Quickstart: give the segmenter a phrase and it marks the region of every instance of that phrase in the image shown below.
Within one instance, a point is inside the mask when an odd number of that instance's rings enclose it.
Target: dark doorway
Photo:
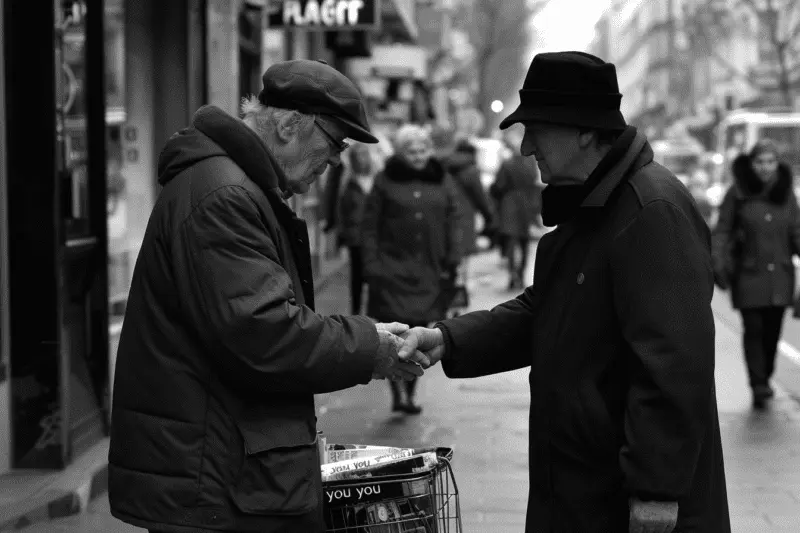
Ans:
[[[61,468],[108,433],[103,413],[108,376],[107,275],[106,271],[105,96],[103,81],[103,2],[53,0],[50,10],[27,0],[4,1],[8,154],[9,278],[10,282],[13,455],[13,468]]]

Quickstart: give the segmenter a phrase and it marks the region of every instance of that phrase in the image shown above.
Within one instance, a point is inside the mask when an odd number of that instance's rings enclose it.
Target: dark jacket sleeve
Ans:
[[[718,219],[712,234],[712,251],[714,274],[719,284],[725,289],[731,281],[731,274],[734,270],[735,265],[731,264],[733,260],[730,254],[731,239],[736,238],[734,234],[734,227],[736,215],[737,193],[734,187],[730,187],[726,193],[719,209]]]
[[[364,274],[367,279],[375,276],[380,273],[379,238],[379,228],[383,213],[384,195],[382,174],[379,174],[376,178],[370,193],[366,198],[361,225],[362,251]]]
[[[356,194],[348,182],[344,187],[340,197],[338,207],[339,213],[337,218],[340,236],[345,245],[352,246],[359,245],[360,239],[361,223],[360,216],[363,212],[362,206],[358,205],[355,195]]]
[[[442,362],[444,373],[451,378],[467,378],[483,376],[518,369],[531,365],[533,359],[531,330],[533,319],[533,288],[529,286],[523,294],[490,310],[476,311],[437,323],[446,337],[447,352]]]
[[[281,265],[271,229],[266,226],[254,201],[246,190],[237,186],[227,186],[206,196],[187,219],[174,230],[172,248],[180,301],[223,377],[250,392],[323,393],[369,383],[379,342],[374,325],[365,317],[321,317],[308,307],[294,304],[295,289],[288,274]]]
[[[445,224],[446,226],[446,258],[447,266],[457,266],[460,262],[462,258],[463,234],[462,236],[463,219],[466,215],[464,210],[459,201],[459,195],[456,189],[456,185],[452,177],[446,176],[443,185],[447,200],[447,208]]]
[[[495,176],[495,179],[493,183],[490,187],[490,195],[497,201],[501,200],[506,193],[507,193],[511,183],[509,176],[508,177],[509,170],[507,162],[503,162],[500,167]]]
[[[324,190],[324,199],[325,203],[323,216],[326,221],[326,227],[331,229],[336,227],[339,221],[338,216],[340,212],[338,206],[344,169],[343,164],[330,169]]]
[[[790,236],[791,242],[790,242],[792,254],[800,256],[800,206],[798,206],[798,200],[795,194],[791,193],[789,198],[790,206]]]
[[[630,382],[624,425],[624,443],[619,457],[626,487],[632,493],[662,500],[676,500],[689,494],[701,447],[713,426],[715,329],[711,305],[713,281],[708,230],[687,218],[687,214],[674,204],[660,200],[646,205],[633,221],[613,240],[611,264],[614,304],[631,356],[627,363]]]
[[[487,195],[480,178],[480,173],[476,167],[472,167],[464,172],[463,179],[463,186],[467,195],[475,208],[483,217],[486,225],[491,225],[493,218],[493,212]]]

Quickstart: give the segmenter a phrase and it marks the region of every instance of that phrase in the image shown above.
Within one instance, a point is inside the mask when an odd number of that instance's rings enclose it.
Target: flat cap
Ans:
[[[366,116],[361,94],[353,82],[340,72],[321,60],[296,59],[276,63],[269,67],[262,76],[263,88],[258,97],[262,104],[280,108],[296,110],[303,113],[325,115],[342,124],[347,130],[347,137],[365,143],[377,143],[378,139],[371,133]]]

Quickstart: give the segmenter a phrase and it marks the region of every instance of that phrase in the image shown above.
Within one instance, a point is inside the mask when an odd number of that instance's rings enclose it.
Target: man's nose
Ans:
[[[535,154],[535,144],[530,134],[525,133],[521,143],[520,151],[523,156],[529,156]]]

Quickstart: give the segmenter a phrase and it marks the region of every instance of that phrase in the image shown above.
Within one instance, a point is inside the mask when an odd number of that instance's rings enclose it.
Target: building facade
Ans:
[[[350,53],[369,54],[372,38],[413,40],[413,2],[406,0],[361,1],[375,19],[360,26],[360,12],[347,19],[313,16],[315,0],[278,2],[261,0],[53,0],[47,3],[16,0],[0,1],[0,230],[0,473],[14,469],[62,469],[107,435],[117,341],[122,325],[132,273],[151,211],[159,192],[156,169],[160,149],[173,133],[188,124],[197,108],[209,102],[236,116],[242,96],[259,92],[261,72],[273,62],[293,58],[320,58],[339,67]],[[309,221],[316,277],[320,283],[340,262],[330,239],[322,230],[321,191],[294,200],[297,211]],[[333,36],[359,33],[349,51]],[[298,14],[286,17],[287,6]],[[283,24],[270,23],[276,16]]]

